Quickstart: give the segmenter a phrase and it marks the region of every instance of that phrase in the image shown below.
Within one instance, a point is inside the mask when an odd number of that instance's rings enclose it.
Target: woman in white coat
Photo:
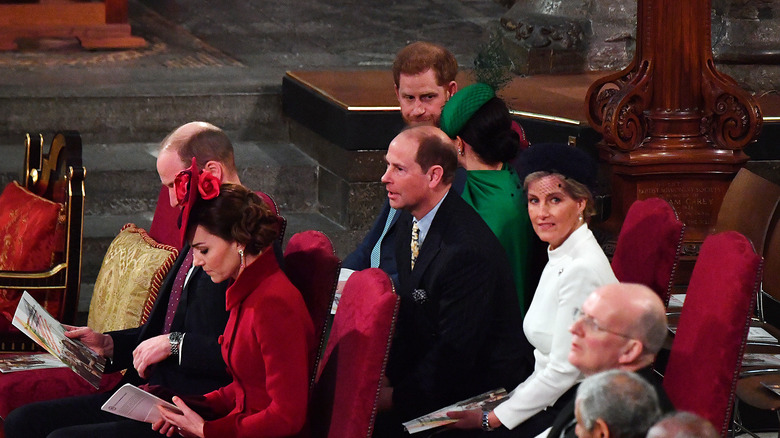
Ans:
[[[570,328],[575,312],[593,290],[606,284],[617,282],[606,256],[588,227],[589,218],[596,213],[591,188],[595,183],[595,163],[585,152],[564,144],[538,144],[530,147],[522,156],[522,167],[530,219],[534,230],[541,240],[548,243],[548,262],[544,269],[534,296],[523,323],[525,335],[534,347],[535,364],[534,373],[511,392],[511,396],[491,411],[470,411],[449,414],[459,419],[454,428],[481,428],[487,431],[497,431],[490,436],[533,437],[550,427],[559,409],[574,396],[573,386],[581,377],[580,373],[567,359],[571,344]]]

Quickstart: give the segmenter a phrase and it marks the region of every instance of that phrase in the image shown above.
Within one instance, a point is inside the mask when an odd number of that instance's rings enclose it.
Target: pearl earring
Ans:
[[[238,251],[240,258],[240,267],[241,269],[245,268],[245,262],[244,251],[243,249],[239,249]]]

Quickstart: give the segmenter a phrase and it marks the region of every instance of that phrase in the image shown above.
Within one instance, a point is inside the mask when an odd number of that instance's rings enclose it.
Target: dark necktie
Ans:
[[[173,284],[169,298],[167,310],[164,325],[163,334],[166,334],[170,332],[173,319],[179,303],[187,275],[193,263],[193,250],[190,248],[178,271]]]

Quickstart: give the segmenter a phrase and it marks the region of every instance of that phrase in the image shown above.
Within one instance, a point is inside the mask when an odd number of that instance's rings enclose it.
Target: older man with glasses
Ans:
[[[571,349],[568,358],[569,362],[587,376],[613,369],[635,372],[648,381],[657,390],[662,411],[669,412],[675,409],[663,390],[661,377],[651,368],[656,356],[662,346],[667,334],[667,324],[664,306],[658,295],[644,285],[619,283],[604,286],[592,292],[580,308],[575,310],[570,331],[573,335]],[[574,401],[561,410],[548,434],[540,434],[551,438],[575,437]]]

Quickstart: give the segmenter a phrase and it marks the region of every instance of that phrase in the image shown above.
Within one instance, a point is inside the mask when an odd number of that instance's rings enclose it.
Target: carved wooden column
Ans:
[[[729,77],[718,72],[713,61],[710,32],[711,0],[638,0],[636,54],[631,64],[621,72],[601,79],[592,84],[586,95],[586,110],[590,124],[605,137],[600,147],[601,158],[610,164],[613,191],[612,214],[608,223],[617,230],[633,200],[657,196],[668,199],[686,225],[686,252],[698,254],[698,246],[714,225],[723,196],[734,175],[749,157],[741,150],[758,136],[762,122],[761,112],[755,100]]]

